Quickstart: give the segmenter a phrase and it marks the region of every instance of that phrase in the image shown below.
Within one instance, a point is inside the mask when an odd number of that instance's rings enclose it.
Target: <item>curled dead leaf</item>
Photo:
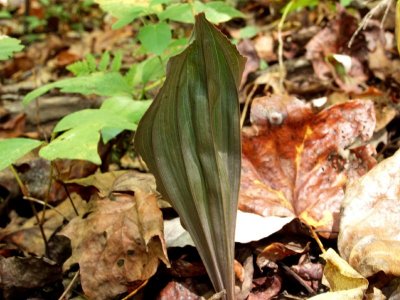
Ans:
[[[341,255],[353,267],[364,276],[368,277],[380,271],[390,275],[400,276],[400,258],[398,254],[400,250],[400,176],[399,172],[400,168],[400,151],[398,150],[393,156],[383,161],[365,175],[354,182],[347,188],[345,196],[340,224],[340,233],[338,241],[338,247]]]

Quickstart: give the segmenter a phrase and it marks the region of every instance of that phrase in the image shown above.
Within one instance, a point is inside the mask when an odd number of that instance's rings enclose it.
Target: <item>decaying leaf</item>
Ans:
[[[21,250],[33,253],[39,256],[45,254],[45,245],[37,223],[37,220],[34,216],[27,220],[14,216],[7,227],[0,229],[0,241],[18,246]],[[57,207],[43,211],[37,214],[40,220],[43,216],[44,213],[45,217],[43,225],[44,232],[48,240],[57,230],[59,230],[62,226],[64,221],[73,219],[76,215],[73,207],[70,201],[66,200],[57,206]],[[71,198],[78,213],[83,214],[86,210],[87,203],[78,195],[72,192]]]
[[[169,200],[180,216],[183,224],[190,233],[208,272],[217,293],[226,290],[226,294],[223,298],[234,299],[234,281],[233,266],[235,226],[240,176],[240,136],[238,91],[245,60],[223,34],[207,21],[203,13],[196,17],[193,40],[186,50],[171,59],[168,66],[166,81],[152,104],[140,122],[135,138],[135,146],[149,168],[156,178],[157,187],[165,199]]]
[[[180,283],[175,281],[170,281],[163,289],[160,293],[157,298],[157,300],[170,300],[181,299],[200,300],[204,300],[204,298],[197,295],[191,291],[184,285]]]
[[[368,173],[354,182],[347,188],[345,198],[343,204],[343,210],[340,223],[340,233],[338,241],[338,246],[341,256],[348,261],[350,265],[364,276],[368,277],[380,271],[382,271],[389,275],[400,276],[400,195],[400,151],[397,151],[392,157],[388,158],[380,163]]]
[[[309,298],[313,300],[346,300],[351,299],[358,300],[362,300],[368,287],[368,280],[366,279],[356,271],[332,249],[328,249],[327,252],[321,255],[326,262],[324,270],[324,278],[323,283],[331,288],[329,292]]]
[[[304,245],[294,242],[283,243],[279,242],[274,242],[264,248],[261,252],[257,257],[257,264],[260,269],[266,266],[270,268],[277,268],[276,262],[277,262],[289,256],[296,255],[304,253],[309,250],[309,243]]]
[[[317,114],[313,113],[310,107],[299,100],[286,96],[276,96],[254,98],[251,113],[252,127],[244,129],[242,139],[242,172],[239,209],[265,216],[291,217],[296,216],[319,231],[322,236],[329,237],[332,232],[338,231],[338,216],[344,193],[344,187],[348,178],[355,178],[366,173],[374,163],[369,146],[360,146],[349,151],[348,148],[357,141],[365,142],[372,136],[375,124],[375,116],[372,101],[353,101],[333,106]]]
[[[163,235],[162,214],[157,205],[157,199],[154,193],[149,192],[150,188],[140,181],[136,181],[132,176],[130,188],[120,192],[114,188],[112,193],[104,197],[95,197],[89,202],[91,206],[85,215],[75,218],[65,227],[61,233],[71,239],[72,251],[72,257],[64,264],[66,268],[72,264],[78,262],[80,267],[81,281],[85,294],[94,299],[110,299],[127,290],[127,284],[136,281],[144,281],[151,277],[156,271],[160,260],[169,265],[164,242]],[[118,186],[118,182],[125,174],[115,180],[113,187]]]
[[[313,37],[306,46],[306,58],[312,62],[315,73],[321,79],[334,79],[341,89],[348,92],[360,92],[361,89],[359,85],[365,82],[368,78],[363,69],[363,54],[359,49],[356,44],[366,44],[363,35],[359,34],[356,41],[350,49],[348,46],[348,42],[354,32],[357,28],[357,21],[355,17],[342,10],[335,19],[331,21],[328,25]]]

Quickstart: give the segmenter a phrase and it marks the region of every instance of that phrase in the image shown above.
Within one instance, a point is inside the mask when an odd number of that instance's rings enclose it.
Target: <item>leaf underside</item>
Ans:
[[[184,225],[191,235],[202,258],[215,289],[219,291],[226,289],[226,299],[234,299],[234,278],[233,274],[234,236],[240,178],[241,152],[239,118],[238,88],[245,61],[239,54],[234,46],[212,25],[206,20],[203,13],[196,17],[193,42],[185,51],[171,59],[168,66],[167,77],[164,85],[139,124],[135,139],[135,146],[156,178],[159,191],[168,199],[179,214]]]

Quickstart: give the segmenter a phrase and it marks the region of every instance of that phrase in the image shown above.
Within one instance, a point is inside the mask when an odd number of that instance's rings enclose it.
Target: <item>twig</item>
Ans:
[[[39,218],[38,213],[33,203],[30,200],[30,205],[33,212],[36,220],[38,224],[39,229],[43,239],[45,247],[45,252],[47,256],[48,253],[48,244],[47,239],[45,235],[44,229]],[[25,186],[20,177],[15,169],[11,164],[9,167],[11,170],[19,186],[24,197],[30,197],[29,191],[27,187]]]
[[[386,7],[384,15],[381,22],[381,27],[383,27],[383,24],[386,18],[389,11],[392,0],[382,0],[365,15],[357,29],[353,34],[348,44],[348,48],[351,48],[352,45],[356,36],[358,35],[361,30],[365,30],[368,24],[368,21],[376,14],[382,11],[384,7]]]
[[[137,294],[138,290],[139,291],[147,284],[148,280],[143,281],[135,290],[134,290],[128,295],[121,300],[127,300],[129,299],[136,294]]]
[[[287,273],[288,273],[298,281],[310,294],[315,294],[315,291],[309,286],[307,284],[304,279],[300,277],[297,273],[290,269],[289,267],[282,263],[280,263],[280,264]]]
[[[70,290],[77,279],[80,272],[79,269],[75,274],[71,281],[64,291],[62,295],[57,299],[59,300],[63,300],[67,294]]]
[[[37,203],[54,210],[57,213],[65,219],[65,220],[70,221],[67,217],[66,217],[54,206],[39,199],[34,198],[29,196],[28,197],[24,196],[23,198],[26,200],[28,200]]]
[[[248,94],[246,98],[244,107],[243,108],[240,120],[240,128],[242,128],[244,123],[248,108],[251,100],[256,90],[257,86],[258,85],[254,84],[252,89],[249,94]]]
[[[79,213],[75,205],[67,188],[65,184],[62,180],[59,180],[59,181],[67,195],[67,197],[69,200],[71,204],[76,215],[77,216],[79,216]],[[61,173],[56,164],[54,164],[54,168],[55,168],[59,176]]]

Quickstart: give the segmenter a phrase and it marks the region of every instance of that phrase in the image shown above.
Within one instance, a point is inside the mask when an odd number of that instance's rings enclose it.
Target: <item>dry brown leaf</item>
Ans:
[[[166,264],[169,264],[164,243],[162,214],[157,204],[157,199],[154,193],[148,192],[152,189],[142,182],[138,181],[132,175],[129,189],[122,192],[116,192],[115,187],[110,196],[102,198],[96,196],[90,201],[91,207],[86,215],[72,220],[64,229],[62,233],[71,239],[73,255],[66,263],[66,268],[77,261],[80,266],[82,288],[90,299],[110,299],[127,290],[128,283],[136,281],[143,281],[151,277],[156,272],[160,259]],[[118,183],[122,177],[126,185],[126,179],[123,175],[114,181],[114,188]]]
[[[260,269],[264,268],[266,265],[270,268],[276,268],[279,266],[275,263],[289,256],[301,254],[307,252],[309,249],[309,243],[302,245],[294,242],[284,243],[278,242],[274,242],[265,247],[262,251],[257,257],[257,264]]]
[[[17,137],[21,136],[24,132],[25,131],[26,115],[23,113],[19,113],[11,117],[5,122],[0,124],[0,138],[8,138]]]
[[[0,229],[0,240],[17,246],[21,249],[30,253],[34,253],[39,256],[45,254],[45,246],[35,216],[27,220],[23,220],[15,216],[7,227]],[[55,208],[46,210],[45,212],[41,212],[37,213],[40,220],[45,213],[45,217],[43,225],[44,232],[48,240],[52,234],[62,226],[64,221],[72,219],[76,216],[76,214],[69,200],[65,200]],[[71,194],[71,198],[78,212],[82,215],[86,210],[86,203],[78,194]]]
[[[373,163],[370,147],[364,145],[349,151],[345,150],[357,141],[366,141],[372,136],[375,125],[375,115],[372,101],[353,101],[333,106],[317,114],[313,113],[310,107],[299,100],[291,98],[285,100],[277,96],[254,98],[251,112],[252,128],[244,128],[242,143],[242,175],[239,205],[240,210],[254,213],[264,216],[296,216],[317,229],[325,237],[330,237],[332,232],[338,231],[338,218],[341,202],[344,196],[344,187],[348,178],[353,178],[365,174]]]
[[[333,78],[342,90],[349,92],[361,92],[359,85],[365,82],[368,78],[363,70],[362,61],[365,59],[362,51],[366,43],[362,35],[358,35],[350,50],[347,46],[349,41],[357,26],[357,20],[352,16],[343,11],[338,14],[336,19],[331,21],[326,28],[323,29],[310,40],[306,46],[306,58],[312,62],[315,73],[321,79],[328,79]],[[348,69],[343,75],[343,65],[332,57],[337,54],[347,55],[351,63]]]
[[[397,151],[392,157],[388,158],[380,163],[364,176],[353,183],[347,188],[345,198],[343,202],[343,209],[340,224],[340,233],[338,241],[338,246],[341,256],[348,261],[350,265],[364,276],[368,277],[380,271],[382,271],[389,275],[400,276],[400,234],[400,151]]]

